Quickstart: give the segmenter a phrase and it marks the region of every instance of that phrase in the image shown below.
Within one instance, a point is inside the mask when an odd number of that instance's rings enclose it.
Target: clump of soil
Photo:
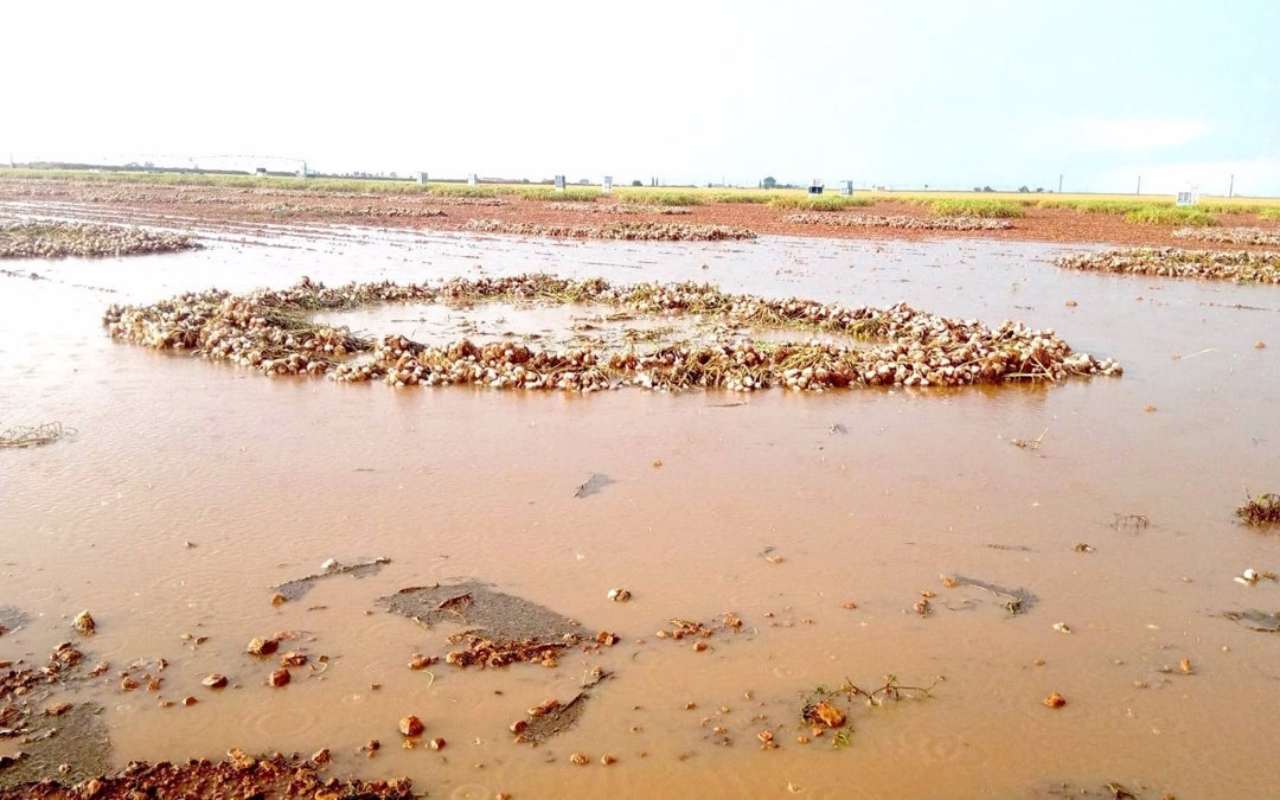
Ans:
[[[908,230],[948,230],[952,231],[1003,230],[1012,228],[1013,224],[1003,219],[986,218],[967,216],[924,218],[901,215],[872,215],[825,212],[811,212],[788,215],[783,221],[794,224],[839,226],[844,227],[873,227]]]
[[[169,252],[198,248],[199,244],[187,236],[163,234],[141,229],[82,224],[31,222],[0,226],[0,258],[31,258],[100,257]]]
[[[612,674],[595,667],[584,680],[580,691],[565,704],[553,699],[528,709],[528,718],[519,720],[510,726],[517,743],[529,743],[537,745],[556,735],[569,729],[577,723],[592,696],[591,690],[607,678]]]
[[[1191,227],[1176,229],[1172,235],[1177,238],[1191,239],[1226,244],[1280,246],[1280,229],[1267,229],[1255,227]]]
[[[465,226],[466,230],[478,232],[541,236],[559,238],[643,241],[715,241],[755,239],[757,234],[743,227],[714,224],[663,223],[649,222],[616,222],[598,226],[504,221],[495,219],[471,219]]]
[[[1078,270],[1188,278],[1199,278],[1270,284],[1280,284],[1280,252],[1268,251],[1227,251],[1187,250],[1175,248],[1135,248],[1070,255],[1058,258],[1055,262],[1059,267]]]
[[[411,800],[414,796],[411,781],[403,778],[376,781],[344,780],[323,777],[320,766],[311,761],[277,754],[255,759],[233,749],[225,761],[192,760],[183,764],[134,762],[118,772],[104,774],[75,783],[60,783],[52,780],[25,784],[0,791],[0,800],[133,800],[144,798],[268,798],[275,800],[316,800],[330,798],[348,800]]]
[[[306,595],[317,581],[340,575],[349,575],[357,579],[375,575],[391,562],[389,558],[381,557],[349,564],[333,563],[320,572],[285,582],[272,588],[287,601],[295,601]]]
[[[1019,380],[1059,382],[1072,376],[1119,375],[1123,369],[1114,361],[1074,352],[1055,332],[1035,330],[1009,320],[994,329],[978,321],[946,318],[900,304],[887,308],[845,306],[800,299],[776,299],[725,293],[710,285],[687,283],[614,286],[602,279],[571,280],[536,274],[492,279],[455,279],[439,284],[356,283],[332,289],[306,279],[292,288],[235,295],[218,291],[184,295],[149,306],[110,306],[103,321],[112,337],[163,350],[186,350],[212,360],[226,360],[271,375],[323,375],[346,383],[380,379],[393,386],[467,384],[501,388],[548,389],[588,392],[628,385],[661,390],[720,387],[740,392],[777,387],[813,391],[859,386],[956,386]],[[730,325],[765,326],[805,333],[831,333],[875,343],[861,346],[804,340],[794,343],[757,343],[728,339],[709,344],[665,344],[650,350],[585,346],[566,350],[533,349],[538,343],[501,342],[480,347],[465,339],[446,346],[427,346],[395,333],[373,340],[356,337],[348,330],[311,323],[308,314],[382,303],[530,302],[599,303],[645,315],[693,315]]]
[[[467,581],[456,584],[406,588],[377,601],[390,612],[402,615],[428,627],[441,623],[463,626],[464,630],[450,636],[450,643],[465,645],[447,654],[446,661],[456,666],[500,667],[519,662],[555,663],[556,654],[588,638],[588,631],[580,624],[545,607],[519,597],[501,592],[479,581]]]
[[[1280,524],[1280,494],[1272,493],[1266,493],[1256,496],[1251,496],[1236,511],[1237,516],[1246,523],[1252,525],[1265,525]]]

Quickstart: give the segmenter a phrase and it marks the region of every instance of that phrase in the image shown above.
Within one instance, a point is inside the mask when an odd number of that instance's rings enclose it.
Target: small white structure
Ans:
[[[420,185],[426,185],[428,182],[428,173],[424,171],[419,171],[417,177],[417,183]]]
[[[564,175],[554,175],[554,187],[556,191],[565,191],[566,180]]]
[[[297,172],[297,177],[302,178],[308,177],[308,171],[307,166],[304,160]]]
[[[818,179],[813,179],[808,189],[808,193],[812,195],[819,195],[823,193],[824,189],[823,183]]]
[[[478,175],[475,173],[471,173],[468,178],[467,183],[470,186],[478,186]]]
[[[1176,198],[1176,206],[1192,206],[1198,204],[1199,194],[1197,189],[1193,188],[1191,189],[1178,192]]]
[[[848,196],[852,196],[854,193],[854,184],[852,180],[845,180],[842,182],[843,188],[843,193]]]
[[[613,180],[612,176],[604,176],[602,180],[602,194],[611,194],[613,186]]]

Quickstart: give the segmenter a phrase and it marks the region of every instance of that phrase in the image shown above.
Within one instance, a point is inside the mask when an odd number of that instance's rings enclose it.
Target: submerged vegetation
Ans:
[[[1173,277],[1229,280],[1245,283],[1280,284],[1280,251],[1227,251],[1187,250],[1175,248],[1133,248],[1071,255],[1058,258],[1055,262],[1059,267],[1080,270]]]
[[[1264,493],[1256,496],[1247,496],[1247,501],[1237,509],[1236,514],[1244,522],[1251,525],[1263,525],[1280,524],[1280,494],[1272,493]]]
[[[212,360],[228,361],[270,375],[316,375],[343,381],[381,380],[394,385],[478,384],[497,388],[556,389],[588,392],[627,385],[668,390],[702,387],[748,391],[778,386],[814,391],[855,386],[953,386],[1021,380],[1056,382],[1074,376],[1121,374],[1118,363],[1075,352],[1052,331],[1039,331],[1008,321],[993,329],[977,321],[945,318],[901,304],[887,308],[849,307],[798,299],[779,300],[725,293],[710,285],[689,283],[614,286],[602,279],[566,280],[539,274],[496,279],[456,279],[439,284],[352,283],[332,290],[307,279],[288,289],[234,295],[220,291],[186,294],[149,306],[111,306],[103,319],[111,337],[162,350],[185,350]],[[802,333],[835,332],[875,344],[861,347],[803,341],[775,345],[723,341],[708,345],[669,345],[650,350],[581,347],[561,351],[539,350],[514,340],[481,346],[464,339],[445,346],[427,346],[395,333],[373,340],[356,337],[346,328],[310,323],[309,313],[393,302],[448,303],[522,300],[558,304],[601,303],[646,316],[695,315],[731,323],[789,329]]]
[[[188,236],[165,234],[135,228],[69,223],[24,222],[0,226],[0,259],[15,258],[103,257],[168,252],[198,248],[199,244]]]

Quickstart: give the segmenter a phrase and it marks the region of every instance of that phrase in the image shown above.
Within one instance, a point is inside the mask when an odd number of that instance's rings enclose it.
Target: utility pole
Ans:
[[[1064,175],[1060,174],[1058,184],[1058,193],[1061,194],[1063,185],[1063,176]]]
[[[1234,174],[1230,174],[1228,197],[1229,199],[1233,197],[1234,178]]]
[[[1136,194],[1139,195],[1141,194],[1141,176],[1139,175],[1137,179],[1137,187]]]

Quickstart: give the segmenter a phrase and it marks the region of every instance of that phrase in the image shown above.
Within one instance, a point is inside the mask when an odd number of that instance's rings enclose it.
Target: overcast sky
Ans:
[[[1183,1],[839,2],[435,2],[63,2],[6,3],[0,49],[0,158],[150,160],[246,166],[218,155],[297,157],[319,170],[426,171],[435,176],[583,177],[753,184],[767,174],[792,183],[817,178],[902,187],[1055,186],[1061,173],[1066,191],[1132,191],[1141,173],[1144,191],[1175,191],[1196,183],[1203,192],[1224,193],[1231,173],[1238,194],[1280,194],[1280,0]]]

